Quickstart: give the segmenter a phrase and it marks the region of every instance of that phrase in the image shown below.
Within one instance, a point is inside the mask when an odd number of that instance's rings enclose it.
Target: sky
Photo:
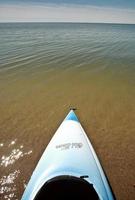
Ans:
[[[107,23],[118,23],[135,24],[135,0],[0,0],[0,22],[74,22]]]

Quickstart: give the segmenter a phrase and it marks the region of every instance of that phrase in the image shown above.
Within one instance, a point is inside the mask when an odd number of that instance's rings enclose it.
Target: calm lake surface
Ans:
[[[36,165],[46,146],[71,107],[77,107],[76,112],[101,161],[109,179],[115,194],[118,200],[133,200],[135,196],[135,25],[97,24],[43,23],[9,23],[0,25],[0,200],[19,200]]]

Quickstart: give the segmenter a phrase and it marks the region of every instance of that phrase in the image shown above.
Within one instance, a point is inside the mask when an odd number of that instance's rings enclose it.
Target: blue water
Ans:
[[[134,73],[135,59],[135,25],[126,25],[104,24],[84,24],[44,23],[9,23],[5,24],[0,24],[0,73],[6,70],[10,70],[10,74],[13,69],[21,73],[22,69],[32,70],[32,68],[42,68],[43,71],[49,68],[57,68],[61,69],[72,68],[89,68],[89,70],[96,68],[97,71],[109,69],[110,70],[115,70],[120,73],[122,69],[126,72]]]
[[[65,117],[71,107],[77,108],[77,115],[93,144],[105,170],[109,176],[110,181],[117,198],[118,199],[134,200],[135,154],[135,124],[135,64],[135,25],[105,24],[43,23],[1,23],[0,26],[0,160],[0,200],[8,199],[12,200],[21,199],[24,188],[44,149],[59,125]]]

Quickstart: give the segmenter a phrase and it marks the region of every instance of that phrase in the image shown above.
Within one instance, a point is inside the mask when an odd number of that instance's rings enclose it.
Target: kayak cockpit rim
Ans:
[[[86,199],[98,200],[100,199],[92,184],[91,184],[87,181],[85,179],[78,177],[80,178],[73,176],[63,175],[61,176],[57,176],[51,179],[44,183],[35,196],[32,200],[40,200],[44,199],[45,196],[47,200],[48,199],[59,199],[59,200],[72,198],[79,199]]]

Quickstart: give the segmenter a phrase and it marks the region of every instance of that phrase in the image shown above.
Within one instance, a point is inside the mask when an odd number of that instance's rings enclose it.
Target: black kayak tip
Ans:
[[[73,107],[69,109],[72,110],[74,111],[78,109],[74,107]]]

